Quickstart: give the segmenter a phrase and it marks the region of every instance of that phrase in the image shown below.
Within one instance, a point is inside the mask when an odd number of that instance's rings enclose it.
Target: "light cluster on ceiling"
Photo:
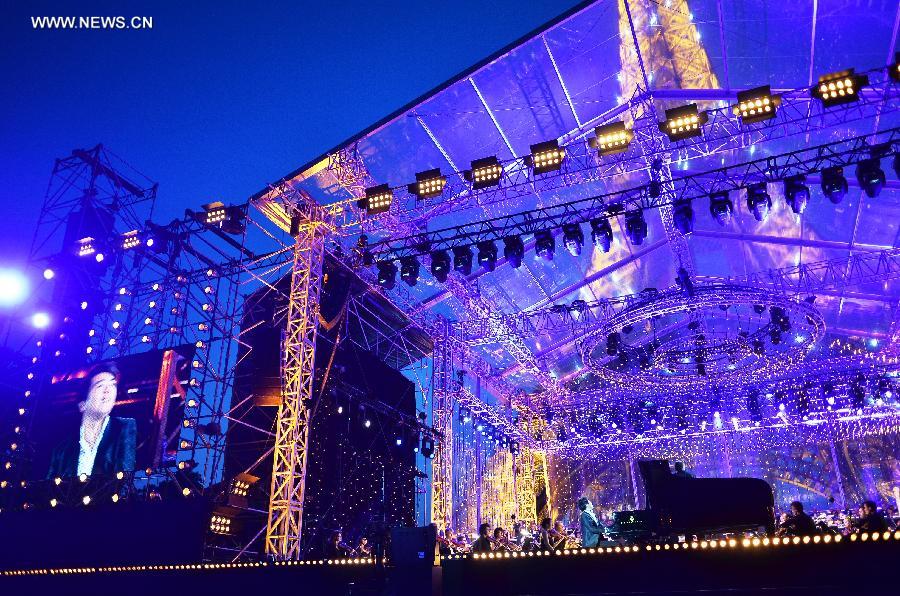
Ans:
[[[477,260],[473,254],[473,246],[459,246],[422,253],[430,255],[430,271],[438,282],[445,283],[451,271],[470,276],[475,262],[486,271],[494,271],[500,254],[497,240],[503,243],[503,257],[514,268],[521,267],[525,252],[525,242],[521,234],[512,234],[501,238],[476,242]],[[609,219],[622,216],[620,229],[632,245],[639,246],[648,238],[649,227],[642,208],[625,209],[622,205],[608,205],[602,216],[589,219],[591,242],[605,253],[612,248],[613,234]],[[825,108],[859,100],[859,89],[868,84],[868,78],[850,70],[821,76],[821,84],[810,88],[811,95],[820,99]],[[585,234],[580,220],[533,232],[535,255],[551,262],[556,254],[557,236],[561,235],[564,248],[574,257],[581,255],[585,242]],[[738,93],[732,112],[747,126],[775,118],[782,100],[766,85]],[[666,110],[666,119],[658,127],[673,143],[700,135],[709,116],[694,103]],[[597,127],[588,144],[602,156],[625,152],[629,149],[634,133],[625,122],[617,121]],[[397,272],[406,284],[413,286],[419,281],[421,266],[417,255],[400,258],[398,267],[391,259],[377,262],[379,285],[389,289],[395,287]],[[526,162],[536,176],[562,169],[566,151],[554,140],[532,145]],[[877,197],[886,181],[878,147],[873,147],[870,157],[857,162],[855,175],[859,185],[870,198]],[[495,156],[474,161],[464,176],[477,189],[499,184],[503,174],[503,166]],[[768,188],[769,181],[748,183],[744,188],[748,212],[759,222],[765,221],[774,207]],[[795,215],[803,215],[812,196],[805,175],[793,175],[782,180],[785,201]],[[842,167],[830,167],[821,170],[821,190],[833,204],[841,203],[849,186]],[[409,192],[420,198],[439,196],[446,188],[448,179],[437,168],[416,175],[417,182],[409,187]],[[389,210],[394,197],[392,189],[386,184],[366,189],[366,197],[358,203],[370,213],[381,213]],[[709,212],[719,225],[729,225],[736,207],[727,190],[709,194]],[[674,227],[682,236],[693,232],[695,215],[691,199],[681,199],[671,204]],[[659,197],[662,191],[659,181],[652,179],[648,188],[650,198]],[[364,265],[375,263],[375,257],[364,253]],[[900,155],[894,155],[894,169],[900,171]],[[829,95],[832,83],[839,101]],[[838,82],[843,94],[838,93]]]

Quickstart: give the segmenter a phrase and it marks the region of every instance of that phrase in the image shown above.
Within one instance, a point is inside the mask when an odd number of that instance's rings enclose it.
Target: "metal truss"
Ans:
[[[196,493],[221,482],[225,444],[230,420],[228,409],[234,382],[242,290],[260,274],[285,260],[279,252],[255,254],[246,248],[246,230],[261,223],[249,216],[247,204],[236,206],[245,217],[243,232],[227,234],[216,226],[208,226],[192,212],[163,226],[150,220],[157,187],[99,145],[91,150],[76,150],[71,157],[57,161],[34,242],[32,265],[44,268],[49,262],[58,272],[50,285],[60,283],[68,272],[94,267],[92,287],[79,288],[84,294],[71,293],[52,307],[61,314],[68,310],[84,314],[83,330],[70,334],[71,344],[56,346],[56,335],[42,338],[44,352],[51,356],[58,347],[74,366],[156,350],[164,351],[163,373],[169,382],[160,384],[156,398],[161,420],[171,397],[184,409],[183,420],[178,419],[179,432],[159,428],[161,440],[168,441],[166,453],[176,452],[174,461],[158,453],[149,470],[126,475],[126,486],[131,484],[147,493],[160,483],[173,482]],[[92,256],[74,257],[66,246],[60,251],[63,230],[70,216],[88,206],[108,216],[97,245],[105,256],[100,269]],[[121,235],[134,229],[153,235],[152,248],[144,240],[129,249],[123,248]],[[192,351],[189,380],[182,385],[173,372],[188,348]],[[35,374],[39,378],[46,362],[59,359],[39,359]],[[83,325],[74,315],[72,325]]]
[[[372,179],[357,151],[342,152],[339,159],[332,160],[329,166],[348,192],[361,197],[364,189],[361,183],[370,184]],[[495,310],[491,302],[478,291],[477,284],[468,283],[454,271],[448,279],[445,287],[461,304],[470,317],[491,317]],[[534,357],[530,349],[514,333],[501,334],[503,338],[502,343],[512,357],[546,389],[559,391],[556,381]],[[454,353],[454,361],[463,362],[487,381],[497,395],[509,402],[516,392],[490,371],[490,365],[480,356],[467,351]],[[409,317],[424,329],[439,327],[440,323],[428,309],[420,306],[401,284],[392,290],[389,298],[403,308]],[[418,235],[418,229],[411,223],[403,223],[392,217],[382,218],[393,229],[403,229],[407,234]],[[377,284],[373,274],[369,269],[362,268],[357,271],[361,279],[367,283],[373,292],[386,293]]]
[[[265,542],[266,553],[282,560],[298,559],[301,553],[301,536],[306,474],[309,425],[309,408],[313,395],[315,346],[318,323],[325,235],[329,226],[327,211],[295,194],[281,194],[284,215],[289,215],[295,236],[285,338],[283,343],[282,366],[282,399],[276,421],[272,479]]]
[[[516,481],[518,518],[519,522],[539,522],[537,515],[535,497],[534,460],[531,449],[526,447],[521,449],[514,457],[514,472]]]
[[[549,375],[545,369],[540,367],[532,352],[517,333],[513,329],[506,327],[503,316],[497,316],[493,306],[478,292],[475,285],[465,283],[455,277],[450,277],[447,281],[451,291],[462,303],[471,316],[473,315],[487,321],[489,325],[493,327],[495,336],[499,338],[499,342],[522,367],[522,370],[530,374],[546,389],[552,391],[558,391],[556,379]]]
[[[56,160],[49,185],[43,202],[30,252],[30,261],[34,262],[54,255],[69,215],[83,207],[86,201],[114,214],[119,224],[128,229],[122,231],[141,228],[146,220],[152,217],[158,186],[99,143],[94,148],[73,150],[70,156]]]
[[[425,245],[431,250],[448,250],[452,247],[486,241],[501,241],[505,236],[534,234],[538,230],[557,228],[565,224],[582,224],[598,217],[612,217],[629,210],[658,208],[679,201],[690,201],[706,197],[714,193],[739,191],[754,183],[775,182],[791,176],[811,174],[830,167],[846,167],[874,155],[888,155],[900,151],[900,128],[890,128],[871,135],[864,135],[828,144],[805,148],[769,157],[722,167],[705,173],[672,178],[672,193],[654,193],[650,184],[576,200],[565,203],[441,229],[412,236],[388,239],[370,245],[369,250],[379,261],[426,254]]]
[[[697,282],[746,285],[775,291],[786,296],[803,296],[814,295],[825,290],[900,278],[900,248],[876,252],[860,252],[842,259],[835,259],[770,270],[739,277],[722,278],[699,276]],[[570,304],[557,304],[533,311],[505,316],[505,326],[523,338],[557,334],[562,332],[577,336],[645,300],[656,292],[646,291],[635,294],[588,302],[576,301]],[[495,323],[483,318],[452,322],[452,334],[457,341],[470,347],[497,343],[500,338],[494,334]]]
[[[443,320],[443,324],[435,328],[432,373],[432,423],[438,435],[432,469],[432,502],[431,521],[437,524],[439,528],[444,529],[451,527],[453,511],[453,456],[452,423],[454,404],[452,353],[449,349],[447,338],[447,323]]]
[[[808,87],[781,91],[782,104],[773,119],[755,124],[743,124],[728,104],[707,110],[708,122],[703,125],[703,137],[681,141],[656,143],[661,136],[655,110],[633,120],[635,136],[627,153],[599,158],[582,133],[565,146],[566,156],[559,171],[533,176],[525,156],[502,162],[504,172],[499,187],[474,190],[462,171],[444,173],[448,181],[441,196],[422,200],[408,193],[407,187],[396,187],[393,207],[388,213],[374,216],[364,214],[355,205],[355,199],[334,203],[340,227],[347,233],[357,228],[374,235],[380,233],[402,234],[408,224],[418,224],[444,214],[493,205],[513,205],[521,198],[590,182],[595,182],[630,173],[647,172],[648,165],[658,160],[663,165],[751,147],[763,148],[770,142],[790,137],[816,134],[900,111],[900,87],[889,78],[887,68],[868,71],[870,86],[861,92],[859,101],[827,109],[811,97]],[[610,120],[637,109],[643,104],[683,98],[715,96],[724,99],[736,98],[737,91],[714,90],[698,96],[696,90],[658,89],[648,90],[639,83],[634,97],[607,115]]]

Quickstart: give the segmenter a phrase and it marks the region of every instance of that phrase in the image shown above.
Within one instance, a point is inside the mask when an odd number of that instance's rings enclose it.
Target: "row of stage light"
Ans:
[[[388,183],[368,188],[356,205],[370,215],[388,212],[393,204],[395,191],[404,188],[419,200],[440,196],[445,189],[447,179],[438,168],[416,173],[416,182],[393,189]],[[821,76],[818,84],[810,88],[811,96],[820,101],[825,109],[859,101],[862,89],[870,84],[866,74],[855,74],[854,68]],[[781,95],[772,95],[770,86],[766,85],[737,93],[737,103],[730,108],[743,125],[751,125],[775,118],[782,101]],[[694,103],[666,110],[666,119],[657,125],[672,143],[703,135],[702,126],[708,121],[708,113],[699,111],[698,104]],[[601,157],[623,153],[629,149],[634,133],[622,120],[595,127],[595,135],[588,143]],[[555,139],[530,146],[530,153],[524,160],[535,176],[561,170],[567,151]],[[470,169],[460,172],[475,191],[500,185],[504,172],[503,165],[496,155],[472,161]],[[900,52],[895,63],[887,68],[893,81],[900,82]]]
[[[340,566],[351,566],[374,565],[376,561],[374,557],[355,557],[344,559],[328,559],[277,561],[272,562],[262,561],[219,563],[188,563],[116,566],[51,568],[44,568],[0,571],[0,575],[9,577],[16,576],[55,575],[75,575],[101,573],[141,572],[150,571],[209,571],[268,567],[319,566],[329,565]]]
[[[99,573],[159,571],[210,571],[222,569],[258,568],[271,566],[280,567],[333,565],[338,566],[372,565],[377,561],[371,557],[360,558],[277,561],[271,562],[197,563],[95,567],[45,568],[22,570],[3,570],[0,575],[7,576],[92,574]],[[881,542],[900,541],[900,531],[852,534],[847,538],[837,535],[790,537],[726,539],[644,545],[643,552],[684,551],[712,551],[721,549],[781,547],[839,544],[843,542]],[[440,562],[471,559],[484,561],[490,560],[529,559],[557,556],[570,556],[639,553],[642,549],[637,544],[611,547],[577,548],[547,551],[486,553],[467,555],[445,555],[440,557]]]
[[[688,542],[645,544],[643,550],[647,552],[690,550],[707,550],[766,547],[840,544],[849,538],[839,535],[827,535],[783,537],[744,538],[739,541],[734,538],[725,539],[695,540]],[[441,561],[448,560],[470,559],[479,560],[494,560],[559,556],[594,555],[628,553],[639,553],[642,549],[637,545],[615,546],[565,549],[545,551],[476,553],[469,555],[446,555],[441,557]],[[900,531],[890,531],[855,534],[849,536],[850,542],[888,542],[892,539],[900,542]]]
[[[476,263],[487,271],[493,271],[499,256],[498,246],[494,241],[477,242],[477,260],[471,246],[454,247],[451,254],[444,250],[430,252],[431,273],[438,282],[445,283],[451,269],[468,276]],[[861,89],[869,84],[868,76],[857,74],[851,69],[822,76],[809,92],[827,108],[859,101]],[[781,96],[772,94],[769,85],[737,93],[737,102],[731,109],[744,126],[774,119],[781,104]],[[673,143],[702,135],[702,125],[708,121],[708,114],[700,112],[696,103],[666,110],[666,120],[659,123],[659,128]],[[364,254],[364,265],[377,265],[379,285],[388,289],[394,288],[398,271],[402,280],[410,286],[416,285],[420,272],[420,262],[414,255],[399,259],[400,267],[392,260],[374,261],[373,256]],[[625,122],[619,121],[597,127],[589,143],[602,156],[624,153],[628,150],[634,135]],[[531,152],[525,159],[533,174],[538,175],[561,170],[566,153],[564,148],[553,140],[530,146]],[[475,191],[500,185],[504,170],[498,158],[494,156],[472,161],[470,170],[461,173]],[[878,196],[887,179],[877,157],[859,161],[856,171],[857,182],[870,198]],[[416,174],[416,182],[407,187],[408,192],[420,200],[441,196],[448,180],[437,168]],[[358,207],[370,214],[388,213],[393,203],[395,190],[385,184],[366,189],[364,198],[358,200]],[[811,195],[804,175],[783,179],[785,200],[794,213],[800,216],[805,210]],[[821,171],[821,190],[834,205],[842,201],[849,187],[842,167],[831,167]],[[773,204],[765,182],[747,185],[747,207],[757,221],[763,222],[768,216]],[[641,245],[649,233],[642,209],[624,212],[623,232],[632,244]],[[735,207],[727,191],[710,195],[708,207],[713,218],[722,226],[730,223]],[[606,253],[611,249],[613,232],[607,217],[590,220],[590,232],[592,243]],[[585,236],[580,224],[569,224],[562,227],[563,245],[572,256],[579,256],[585,243]],[[682,234],[691,233],[694,223],[694,213],[690,200],[673,204],[674,227]],[[503,257],[515,268],[521,267],[526,247],[521,237],[513,235],[503,239]],[[555,234],[550,230],[540,230],[534,233],[536,254],[549,261],[553,259],[556,248]],[[900,53],[897,62],[888,68],[891,78],[900,83]],[[900,178],[900,154],[896,154],[893,163],[895,171]]]
[[[488,272],[495,269],[499,254],[498,246],[493,240],[476,243],[477,256],[469,245],[454,247],[450,251],[440,250],[430,252],[430,272],[439,283],[446,282],[451,269],[465,276],[472,274],[475,263]],[[399,258],[400,267],[393,260],[383,260],[376,263],[379,285],[391,290],[395,285],[398,270],[403,281],[411,286],[416,286],[420,273],[420,263],[416,255]],[[859,184],[870,198],[877,198],[887,180],[879,159],[873,157],[862,161],[857,165],[856,176]],[[783,182],[786,203],[796,215],[803,215],[810,199],[810,189],[803,175],[788,177]],[[821,188],[824,195],[834,204],[840,204],[850,187],[841,167],[832,167],[821,171]],[[766,181],[747,186],[747,208],[758,222],[766,221],[773,205]],[[642,210],[624,211],[623,233],[632,245],[640,246],[648,236],[648,225]],[[709,201],[709,211],[714,220],[722,226],[728,225],[735,210],[734,202],[726,191],[711,194]],[[613,242],[613,231],[607,217],[599,217],[589,221],[592,244],[604,252],[610,252]],[[675,201],[672,211],[674,227],[681,235],[693,232],[695,216],[691,200]],[[580,224],[572,223],[561,226],[562,241],[568,253],[574,257],[580,256],[585,244],[585,234]],[[520,235],[513,235],[503,238],[503,256],[514,269],[522,265],[525,254],[525,243]],[[556,252],[556,238],[553,230],[547,229],[534,232],[536,255],[552,262]],[[900,154],[896,154],[893,161],[894,170],[900,179]]]
[[[77,240],[73,252],[80,257],[93,256],[97,263],[102,263],[112,251],[127,252],[143,247],[160,254],[168,254],[171,250],[172,235],[164,226],[154,226],[145,230],[132,230],[118,236],[118,240],[114,243],[89,236]],[[217,201],[202,206],[204,212],[198,213],[188,210],[186,216],[208,228],[220,230],[229,235],[243,235],[245,228],[246,206],[227,206]],[[44,269],[44,278],[50,280],[56,275],[52,266]]]

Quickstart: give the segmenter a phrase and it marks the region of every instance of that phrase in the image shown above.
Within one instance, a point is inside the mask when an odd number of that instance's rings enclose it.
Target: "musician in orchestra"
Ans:
[[[694,478],[694,475],[690,473],[685,470],[684,463],[680,461],[676,461],[674,464],[674,476],[680,478]]]
[[[852,532],[883,532],[888,530],[889,526],[887,521],[881,512],[877,511],[877,506],[874,501],[866,500],[860,508],[860,516],[858,520],[848,520],[848,530]]]
[[[371,547],[368,543],[367,537],[363,536],[359,540],[358,546],[355,550],[357,556],[369,557],[372,553]]]
[[[550,518],[545,518],[541,521],[538,539],[538,549],[542,551],[549,551],[554,549],[551,543],[551,534],[552,522]]]
[[[513,550],[510,544],[507,531],[502,527],[498,527],[494,529],[493,536],[493,550],[498,551],[509,552]]]
[[[473,544],[471,550],[475,553],[482,553],[494,551],[490,535],[490,525],[487,523],[482,523],[479,527],[479,536]]]
[[[802,503],[798,501],[793,501],[790,506],[791,513],[782,522],[777,532],[778,535],[797,536],[810,536],[819,534],[814,521],[809,515],[805,513]]]
[[[517,523],[514,527],[514,535],[512,539],[515,544],[523,551],[531,550],[533,545],[533,540],[531,534],[524,528],[522,523]]]
[[[340,530],[335,530],[330,536],[325,548],[325,558],[330,559],[345,558],[349,556],[351,550],[342,540],[342,534]]]
[[[579,510],[581,511],[580,522],[582,542],[582,547],[586,548],[595,547],[603,536],[603,527],[599,522],[593,510],[592,502],[586,497],[581,497],[577,503]]]
[[[567,548],[568,544],[568,536],[562,521],[556,521],[553,526],[553,527],[549,532],[549,539],[551,550],[559,550]]]

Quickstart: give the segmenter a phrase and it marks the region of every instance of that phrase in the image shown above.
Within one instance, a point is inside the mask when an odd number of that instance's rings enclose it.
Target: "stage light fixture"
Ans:
[[[805,185],[805,176],[799,175],[785,179],[784,184],[784,190],[787,203],[795,214],[802,215],[805,210],[810,198],[809,188]]]
[[[497,245],[492,241],[484,241],[477,244],[477,259],[479,266],[490,272],[495,270],[498,253]]]
[[[435,197],[441,195],[446,184],[447,180],[441,173],[439,168],[434,169],[422,172],[416,174],[416,183],[409,185],[408,190],[410,193],[415,195],[420,199]]]
[[[694,212],[690,201],[684,200],[677,201],[673,207],[673,222],[676,229],[683,235],[689,234],[693,231],[694,221]]]
[[[700,126],[706,123],[708,119],[706,112],[699,112],[697,104],[689,104],[684,106],[666,110],[666,118],[664,122],[659,123],[660,130],[666,134],[670,141],[674,142],[701,135],[702,133]]]
[[[121,246],[123,250],[128,250],[140,246],[142,242],[138,230],[133,230],[122,235]]]
[[[400,262],[400,277],[408,286],[414,286],[417,284],[420,270],[420,265],[418,259],[414,256],[409,256],[401,258]]]
[[[648,228],[642,209],[625,213],[625,224],[624,228],[626,236],[633,245],[638,246],[642,244],[648,233]]]
[[[473,189],[477,190],[498,185],[503,172],[502,166],[496,156],[493,156],[476,160],[471,162],[471,170],[464,173],[464,177],[471,182]]]
[[[811,89],[812,95],[820,100],[825,108],[858,101],[860,89],[870,83],[867,75],[856,75],[853,68],[843,71],[827,74],[819,77],[819,83]]]
[[[522,265],[525,250],[523,242],[519,236],[510,236],[505,238],[504,239],[504,256],[513,268],[517,269]]]
[[[624,122],[614,122],[595,128],[595,137],[589,140],[589,147],[596,149],[601,156],[621,153],[627,151],[633,136],[633,132],[628,128]]]
[[[610,250],[613,238],[613,235],[610,223],[607,218],[597,218],[590,221],[591,231],[591,237],[594,245],[600,247],[605,254]]]
[[[37,312],[32,315],[31,319],[31,323],[34,327],[39,329],[43,329],[49,326],[50,322],[50,317],[48,313],[44,312]]]
[[[560,148],[556,140],[553,140],[529,146],[531,152],[527,159],[528,165],[531,166],[534,174],[541,174],[561,169],[563,160],[565,153],[564,149]]]
[[[747,206],[757,221],[762,222],[767,218],[772,206],[771,199],[767,191],[766,183],[753,184],[747,188]]]
[[[821,186],[823,193],[833,204],[838,204],[842,201],[848,190],[848,184],[846,179],[843,174],[843,169],[839,167],[833,167],[822,170],[821,181]]]
[[[358,207],[366,210],[367,213],[371,215],[382,213],[389,211],[393,200],[393,192],[387,183],[365,189],[365,197],[361,199],[357,202]]]
[[[896,82],[900,82],[900,51],[895,54],[895,59],[894,63],[890,65],[888,69],[890,78]]]
[[[48,281],[53,279],[55,276],[55,270],[51,268],[46,268],[43,272],[43,278]]]
[[[433,437],[427,436],[423,436],[421,444],[421,452],[423,456],[430,459],[433,458],[435,445]]]
[[[766,85],[737,93],[738,103],[732,107],[733,113],[740,117],[742,124],[751,124],[767,120],[775,117],[778,107],[781,103],[781,96],[772,96],[770,86]]]
[[[214,511],[211,517],[209,529],[214,534],[226,536],[234,535],[236,529],[235,516],[237,512],[231,508],[227,507],[217,507]]]
[[[563,242],[568,252],[573,256],[580,256],[585,241],[583,232],[579,224],[567,224],[562,227],[563,233]]]
[[[87,256],[96,253],[95,242],[93,237],[88,236],[81,239],[77,241],[77,253],[79,257]]]
[[[555,253],[555,239],[551,231],[547,230],[542,230],[535,233],[535,250],[537,255],[548,261],[552,261]]]
[[[226,218],[226,207],[221,201],[215,201],[210,203],[202,205],[202,207],[205,213],[204,215],[203,222],[207,225],[216,226],[221,224]]]
[[[446,251],[443,250],[439,251],[433,251],[430,256],[431,264],[430,269],[433,276],[438,282],[443,283],[447,280],[451,264],[449,253]]]
[[[453,255],[453,262],[454,270],[465,276],[467,276],[471,274],[473,266],[473,256],[472,249],[468,246],[464,246],[462,247],[455,247],[452,249]]]
[[[859,183],[869,198],[876,198],[880,193],[886,181],[886,176],[880,165],[880,160],[876,158],[871,158],[860,161],[857,165],[855,173]]]
[[[378,284],[383,287],[389,290],[395,287],[397,268],[396,264],[391,261],[381,261],[376,264],[378,271]]]
[[[719,225],[724,226],[730,223],[734,209],[733,203],[729,197],[727,192],[719,192],[710,195],[710,213]]]
[[[228,494],[228,504],[232,506],[241,507],[247,507],[249,494],[252,488],[259,482],[260,478],[250,474],[240,473],[233,478],[230,484]]]

